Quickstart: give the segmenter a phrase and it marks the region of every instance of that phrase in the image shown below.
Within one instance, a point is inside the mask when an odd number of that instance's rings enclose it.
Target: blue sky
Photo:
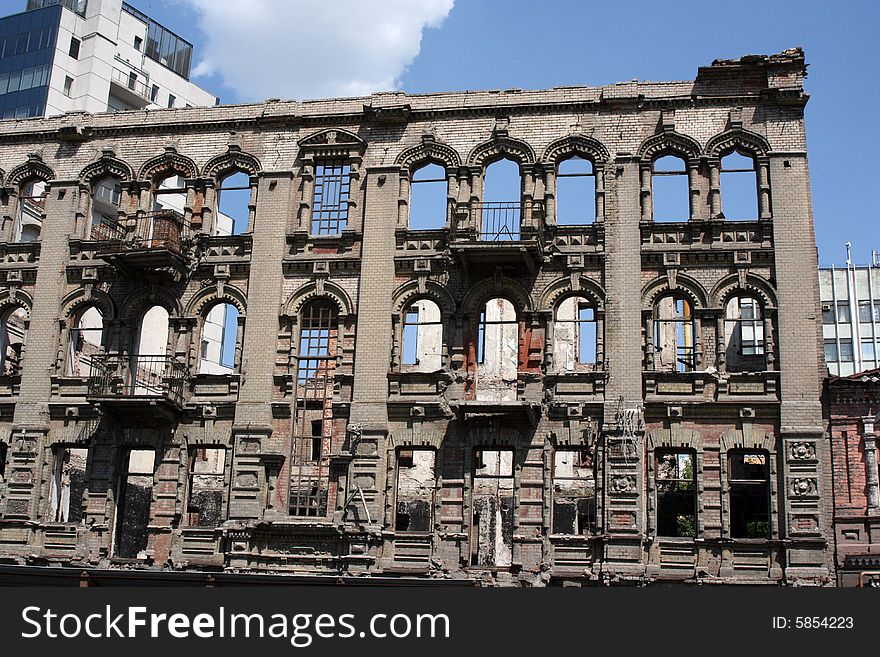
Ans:
[[[880,49],[875,46],[880,28],[880,3],[863,1],[813,2],[739,0],[735,3],[696,1],[652,2],[465,0],[445,0],[334,0],[322,4],[297,0],[130,0],[133,4],[196,43],[196,61],[204,60],[194,80],[221,96],[223,102],[246,102],[270,96],[301,98],[393,88],[413,93],[484,88],[536,88],[576,84],[601,85],[629,79],[660,80],[693,79],[697,68],[717,58],[734,58],[745,54],[777,52],[793,46],[803,46],[809,64],[807,126],[816,231],[821,264],[843,263],[845,241],[852,241],[854,260],[867,263],[872,249],[880,250],[876,229],[880,213],[869,204],[880,175],[880,166],[871,156],[880,149],[880,130],[875,122],[880,92]],[[261,88],[242,73],[225,75],[234,57],[259,68],[265,82]],[[324,20],[339,27],[311,35],[303,26]],[[260,47],[276,50],[281,57],[260,57]],[[216,34],[208,39],[202,29]]]

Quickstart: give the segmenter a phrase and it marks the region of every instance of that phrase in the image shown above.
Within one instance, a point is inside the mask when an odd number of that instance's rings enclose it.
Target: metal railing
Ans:
[[[93,356],[88,386],[88,395],[95,397],[137,398],[164,398],[178,404],[182,404],[186,375],[186,368],[182,362],[169,355],[137,355],[124,358],[117,355],[102,355]]]
[[[472,209],[474,224],[480,227],[479,234],[482,241],[519,241],[522,217],[522,202],[485,202],[473,204]]]
[[[150,101],[150,96],[147,85],[137,79],[137,73],[127,73],[119,69],[113,68],[111,75],[111,81],[127,89],[145,100]]]
[[[104,217],[101,223],[92,225],[91,238],[98,241],[114,241],[120,243],[120,248],[127,250],[154,249],[166,249],[177,254],[183,252],[184,219],[181,214],[173,210],[164,209],[137,215],[133,225],[124,226],[109,217]]]

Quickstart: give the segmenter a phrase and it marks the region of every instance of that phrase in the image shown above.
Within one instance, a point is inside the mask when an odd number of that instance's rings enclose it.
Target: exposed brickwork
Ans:
[[[0,415],[8,461],[0,487],[0,559],[115,566],[121,509],[148,490],[143,548],[127,564],[135,567],[472,578],[495,585],[683,581],[829,584],[834,577],[831,553],[831,464],[820,405],[822,357],[817,329],[816,262],[803,121],[805,64],[800,50],[703,66],[694,81],[419,95],[384,93],[365,98],[65,117],[0,123],[3,217],[3,311],[24,306],[30,319],[20,373],[0,378]],[[131,234],[153,208],[153,186],[167,174],[185,178],[184,239],[180,254],[136,249],[90,239],[91,187],[104,174],[121,183],[121,225]],[[167,354],[185,372],[179,396],[171,395],[173,378],[161,378],[161,399],[124,384],[137,366],[135,340],[141,315],[152,304],[164,305],[170,316]],[[520,239],[493,243],[479,239],[485,167],[504,156],[519,162],[522,179]],[[594,468],[595,505],[574,520],[584,527],[575,534],[554,534],[554,459],[558,448],[586,449]],[[428,532],[398,528],[395,490],[400,449],[436,449],[434,495]],[[495,296],[508,300],[516,310],[516,374],[488,394],[478,348],[480,316],[486,302]],[[71,323],[90,304],[103,309],[105,352],[117,360],[100,386],[64,373]],[[556,359],[552,347],[557,307],[571,296],[583,297],[595,313],[597,363],[567,371]],[[593,161],[598,219],[588,226],[556,225],[556,164],[574,154]],[[195,376],[204,314],[217,302],[233,303],[241,314],[234,373]],[[217,526],[189,526],[189,482],[199,446],[226,448],[223,477],[228,491]],[[426,373],[403,364],[403,313],[419,298],[436,302],[442,321],[442,369]],[[89,448],[83,524],[49,522],[58,444]],[[738,294],[758,300],[764,353],[755,372],[732,372],[726,360],[725,311]],[[688,301],[692,371],[664,371],[653,342],[655,305],[670,293]],[[324,157],[345,161],[351,170],[346,225],[339,235],[311,235],[317,170]],[[446,225],[430,232],[408,230],[411,174],[426,161],[444,165],[448,185]],[[693,456],[694,508],[678,517],[678,537],[659,527],[660,457],[673,449]],[[737,223],[723,218],[718,160],[736,148],[754,160],[759,217]],[[690,216],[673,223],[652,222],[652,161],[671,152],[687,163]],[[251,176],[250,225],[242,236],[212,237],[221,177],[237,169]],[[332,309],[330,380],[301,374],[314,354],[300,352],[303,309],[319,301]],[[21,184],[38,177],[50,182],[40,243],[12,244]],[[742,521],[733,463],[744,451],[761,478],[759,515]],[[131,449],[156,450],[154,474],[126,487],[125,458]],[[511,450],[505,466],[484,462],[485,454]],[[498,497],[474,499],[496,475]],[[293,494],[314,500],[291,516]],[[303,445],[318,455],[304,465]],[[315,485],[291,476],[307,470]]]

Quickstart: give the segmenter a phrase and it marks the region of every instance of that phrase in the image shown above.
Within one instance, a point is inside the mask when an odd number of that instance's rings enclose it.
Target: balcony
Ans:
[[[95,255],[132,275],[145,270],[168,270],[180,276],[187,271],[188,249],[184,218],[178,212],[166,209],[147,213],[139,213],[123,225],[114,221],[108,217],[100,223],[92,226],[91,239],[99,243]]]
[[[129,105],[134,109],[141,109],[151,104],[150,91],[145,83],[140,81],[136,72],[126,72],[119,69],[113,68],[111,74],[111,94]]]
[[[95,355],[92,361],[92,369],[88,384],[87,399],[122,421],[141,423],[152,420],[165,421],[177,416],[182,409],[186,376],[186,368],[182,362],[169,355],[142,355],[127,357],[116,355]]]
[[[543,204],[535,201],[522,202],[492,202],[472,203],[466,210],[467,221],[459,221],[459,226],[450,244],[450,249],[459,259],[466,270],[473,266],[525,265],[531,272],[536,269],[542,257],[542,245],[539,228],[543,221]]]

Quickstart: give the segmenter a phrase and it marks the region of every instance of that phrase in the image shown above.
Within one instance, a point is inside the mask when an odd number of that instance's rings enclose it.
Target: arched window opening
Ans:
[[[66,375],[76,377],[89,377],[93,375],[95,366],[94,358],[103,353],[103,315],[96,307],[91,306],[79,314],[69,333],[68,356],[67,360]]]
[[[559,372],[571,372],[585,367],[597,363],[597,326],[595,310],[586,298],[574,296],[564,300],[557,308],[554,325],[554,361]]]
[[[233,374],[235,367],[235,358],[238,335],[239,311],[235,305],[228,303],[218,303],[211,308],[205,317],[202,328],[200,343],[199,374]]]
[[[324,517],[328,511],[329,471],[333,423],[332,404],[338,342],[338,310],[330,300],[318,299],[309,303],[302,309],[300,317],[300,333],[297,356],[296,391],[296,406],[293,431],[288,509],[290,515]]]
[[[696,504],[697,500],[695,454],[692,450],[678,451],[663,450],[656,453],[656,506],[657,532],[658,536],[696,538],[697,532]]]
[[[652,165],[651,192],[653,207],[653,221],[687,221],[690,216],[690,202],[689,179],[686,163],[682,158],[668,154],[655,160]]]
[[[335,235],[341,233],[347,224],[350,187],[351,167],[350,163],[342,159],[327,159],[317,161],[315,165],[315,177],[312,202],[311,223],[311,235]]]
[[[413,172],[410,187],[409,226],[410,230],[426,230],[443,228],[446,224],[447,206],[447,181],[445,168],[436,164],[426,164]]]
[[[732,538],[761,538],[765,539],[770,537],[770,477],[769,454],[764,451],[736,451],[730,453],[728,464],[730,507],[730,534]]]
[[[122,188],[119,180],[112,177],[105,177],[98,181],[94,187],[92,195],[91,220],[88,238],[92,240],[100,240],[120,238],[119,215],[121,204],[121,198]]]
[[[553,459],[552,520],[552,533],[556,534],[585,536],[596,530],[596,474],[593,453],[589,448],[561,448],[555,450]]]
[[[159,181],[155,187],[153,193],[153,211],[171,210],[183,215],[186,202],[186,189],[185,182],[182,176],[178,175],[171,175]]]
[[[402,351],[403,355],[402,364],[414,371],[431,372],[441,369],[442,365],[442,336],[443,332],[441,314],[439,307],[434,301],[423,299],[412,303],[406,310],[403,320]]]
[[[559,163],[556,176],[556,220],[558,225],[577,225],[592,224],[596,219],[596,178],[593,163],[589,160],[575,155]]]
[[[723,213],[726,220],[757,220],[759,216],[758,203],[758,180],[755,160],[750,156],[737,151],[733,151],[721,159],[720,179]]]
[[[761,306],[756,299],[744,296],[735,296],[727,302],[725,313],[725,350],[727,370],[731,372],[743,372],[762,371],[765,366],[764,320]]]
[[[169,315],[167,310],[158,304],[149,308],[142,317],[139,329],[138,337],[133,354],[131,387],[134,395],[151,395],[160,394],[165,390],[164,381],[166,372],[169,322]]]
[[[676,372],[692,372],[695,366],[695,353],[694,344],[695,330],[693,309],[689,300],[679,295],[667,295],[658,300],[654,307],[654,333],[655,369]]]
[[[476,354],[477,360],[477,400],[508,401],[516,399],[516,387],[518,363],[518,348],[519,330],[516,310],[511,302],[503,298],[493,298],[486,303],[480,315],[477,334]]]
[[[481,239],[488,241],[520,240],[522,191],[520,168],[516,162],[506,158],[494,162],[487,167],[484,180],[483,201],[480,205],[481,211]]]
[[[7,312],[3,318],[0,336],[0,357],[2,357],[2,376],[15,376],[20,374],[24,339],[26,330],[27,314],[23,308],[17,308]]]
[[[47,184],[41,180],[34,180],[24,184],[21,188],[18,201],[18,214],[14,242],[33,242],[39,240],[48,191]]]
[[[214,235],[239,235],[248,230],[250,214],[249,204],[251,197],[250,177],[245,173],[240,171],[227,176],[220,181],[220,186],[218,190],[218,211],[215,222],[214,229]]]

